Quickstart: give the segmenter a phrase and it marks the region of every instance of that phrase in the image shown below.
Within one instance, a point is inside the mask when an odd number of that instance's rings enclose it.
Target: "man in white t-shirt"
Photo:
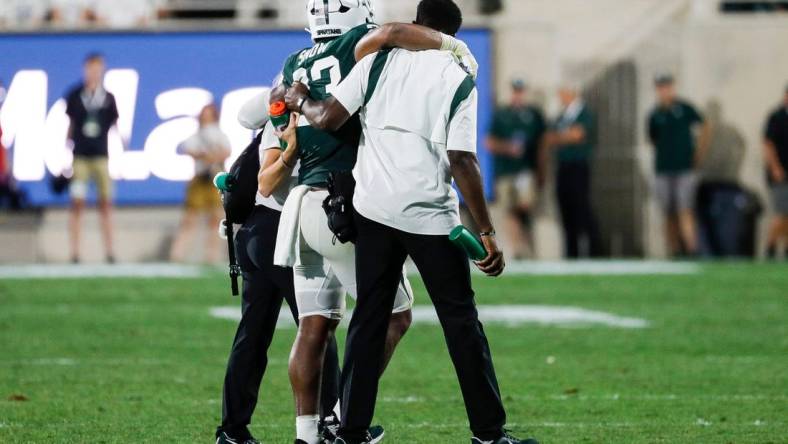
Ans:
[[[40,27],[45,23],[47,14],[49,9],[49,4],[48,0],[3,0],[0,4],[0,28],[11,29],[28,29]]]
[[[92,0],[50,0],[50,8],[52,24],[58,27],[69,28],[77,28],[87,26],[95,17],[95,12],[94,7],[96,3]]]
[[[536,440],[518,440],[504,431],[506,419],[488,345],[476,311],[467,256],[447,239],[449,232],[460,223],[458,197],[451,184],[455,180],[477,225],[488,256],[475,265],[489,276],[499,276],[505,267],[485,201],[476,153],[477,125],[477,93],[474,80],[449,52],[434,51],[412,52],[394,48],[365,56],[325,102],[312,100],[305,86],[295,83],[285,96],[289,109],[300,112],[317,129],[336,130],[359,110],[363,133],[354,174],[357,184],[353,201],[357,228],[356,252],[358,301],[349,329],[342,378],[342,423],[336,444],[364,443],[373,415],[388,325],[403,264],[409,255],[417,266],[435,306],[458,377],[475,444],[534,444]],[[416,23],[453,36],[462,24],[461,12],[452,0],[421,0]],[[374,31],[367,39],[376,39]]]
[[[149,26],[155,23],[160,7],[160,0],[95,0],[95,6],[94,6],[96,18],[99,25],[115,29],[124,29]]]

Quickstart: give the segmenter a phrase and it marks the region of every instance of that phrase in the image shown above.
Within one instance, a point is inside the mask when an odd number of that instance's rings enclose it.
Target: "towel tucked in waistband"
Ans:
[[[309,192],[310,188],[305,185],[300,185],[292,189],[285,203],[281,214],[277,237],[273,263],[278,266],[287,267],[292,267],[300,262],[299,252],[300,232],[300,215],[302,202],[305,195]]]

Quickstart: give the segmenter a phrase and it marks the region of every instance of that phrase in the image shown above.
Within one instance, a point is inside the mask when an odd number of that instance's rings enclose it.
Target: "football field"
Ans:
[[[645,267],[623,270],[605,264],[566,274],[560,266],[523,268],[497,280],[474,276],[477,299],[491,346],[511,428],[517,436],[535,435],[543,443],[788,443],[788,265],[742,264],[693,264],[653,271]],[[0,278],[0,443],[210,443],[221,412],[221,387],[227,355],[234,334],[238,300],[231,298],[225,275],[211,269],[195,276],[75,278]],[[386,443],[468,443],[470,436],[456,378],[422,283],[414,276],[417,303],[416,320],[383,379],[375,421],[387,429]],[[270,361],[252,431],[264,443],[292,443],[294,433],[293,403],[287,375],[287,359],[295,330],[285,321],[270,350]]]

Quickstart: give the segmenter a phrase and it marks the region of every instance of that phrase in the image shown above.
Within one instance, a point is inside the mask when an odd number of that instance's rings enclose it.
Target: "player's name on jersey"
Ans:
[[[325,52],[328,46],[328,42],[323,42],[315,44],[312,48],[303,51],[299,54],[298,59],[298,64],[302,64],[305,60],[319,55]]]

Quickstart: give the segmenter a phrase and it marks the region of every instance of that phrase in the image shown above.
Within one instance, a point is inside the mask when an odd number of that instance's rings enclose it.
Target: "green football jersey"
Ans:
[[[365,24],[356,27],[341,36],[331,40],[319,42],[312,47],[296,52],[288,58],[283,69],[283,82],[289,87],[296,79],[308,83],[311,99],[323,100],[329,97],[332,91],[351,71],[356,64],[355,55],[356,44],[376,25]],[[356,162],[361,126],[357,115],[355,116],[337,132],[327,132],[307,126],[300,126],[297,130],[300,163],[299,184],[322,187],[326,185],[329,173],[352,170]]]

